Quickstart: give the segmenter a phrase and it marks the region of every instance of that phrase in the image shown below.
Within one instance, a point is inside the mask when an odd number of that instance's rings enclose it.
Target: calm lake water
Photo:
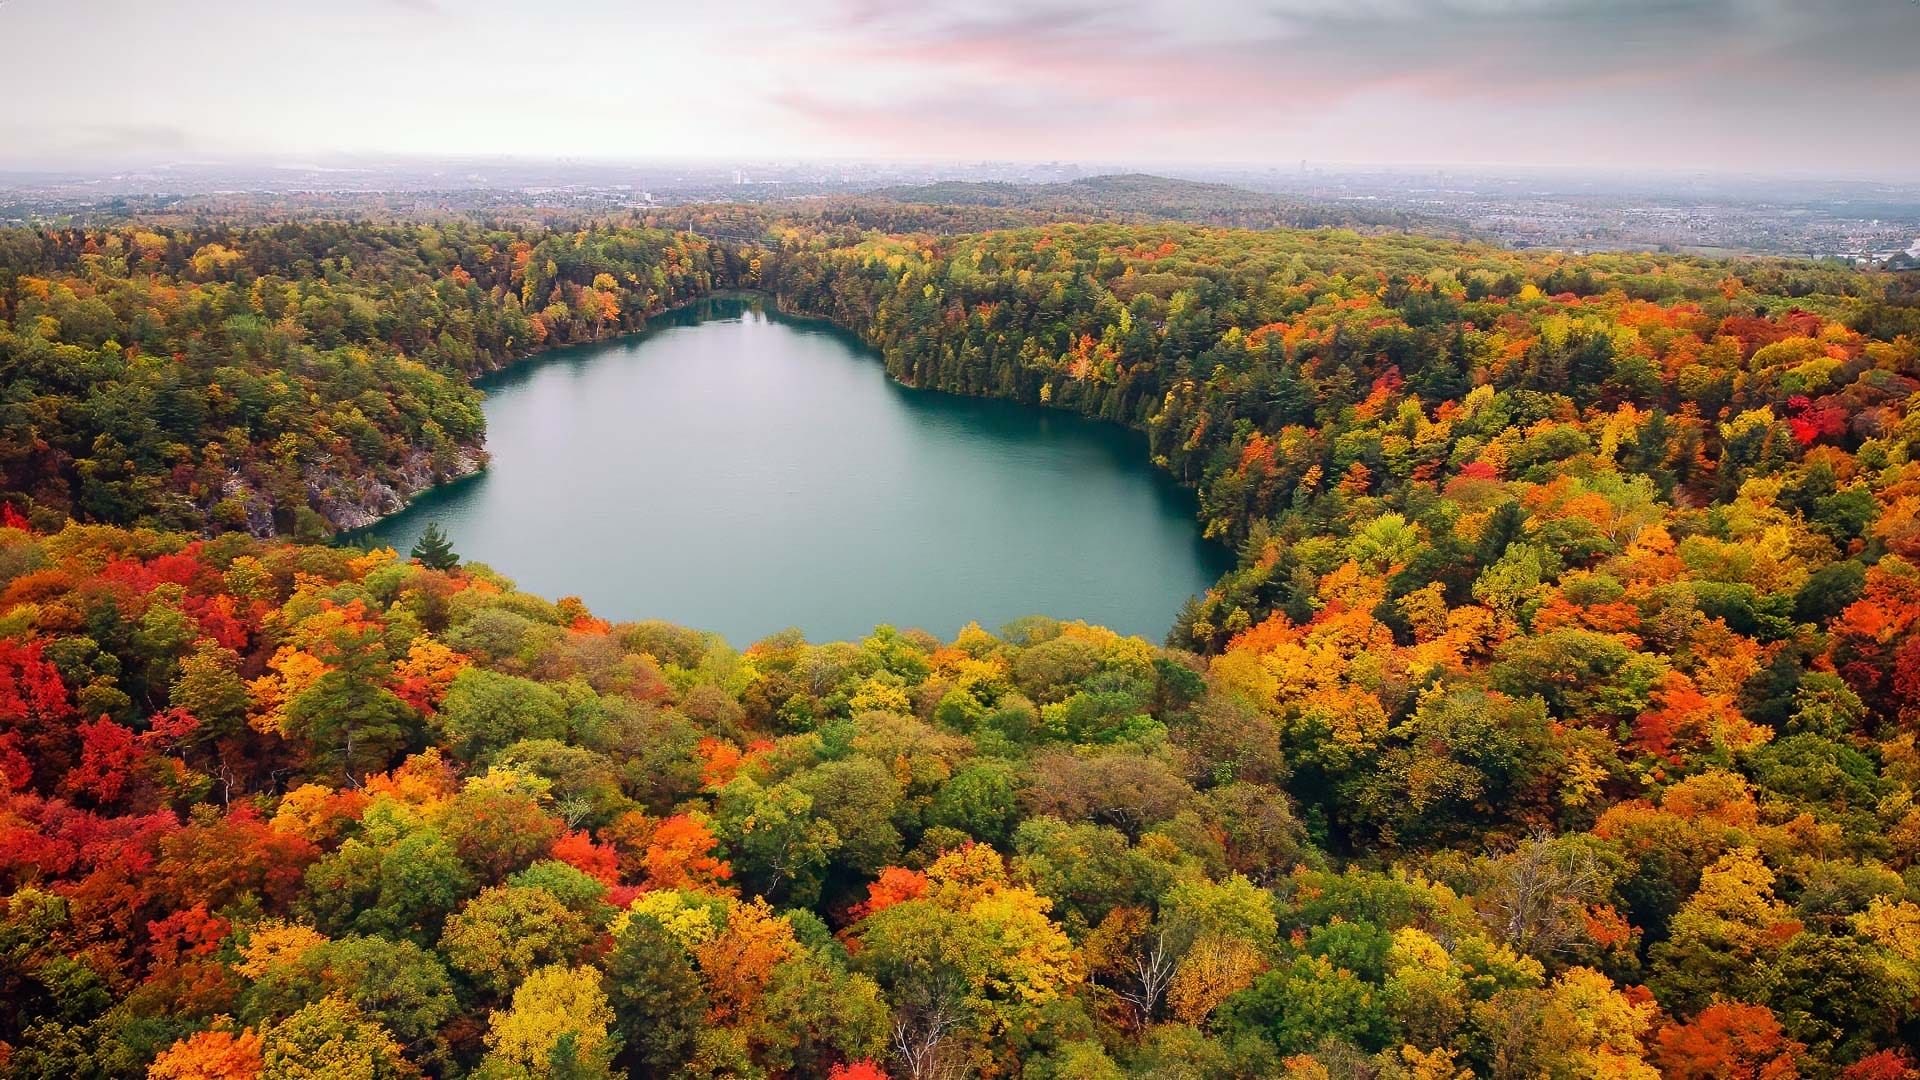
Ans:
[[[1065,413],[905,388],[889,380],[877,355],[838,329],[784,317],[751,299],[721,299],[664,316],[644,335],[557,352],[484,382],[491,466],[486,473],[428,493],[368,532],[405,553],[429,522],[439,522],[461,556],[487,564],[540,596],[579,595],[597,615],[617,621],[658,618],[720,633],[739,647],[791,626],[815,641],[858,639],[882,621],[950,637],[971,620],[991,630],[1026,613],[1083,619],[1159,641],[1188,596],[1204,591],[1232,560],[1226,550],[1198,539],[1193,496],[1149,465],[1144,435]]]

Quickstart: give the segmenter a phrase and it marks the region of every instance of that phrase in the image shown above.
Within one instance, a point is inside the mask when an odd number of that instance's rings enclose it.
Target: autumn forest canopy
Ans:
[[[1096,190],[1093,216],[1001,191],[951,205],[880,200],[703,209],[570,225],[330,222],[0,229],[0,1074],[27,1077],[680,1077],[1393,1078],[1920,1078],[1920,419],[1920,280],[1820,262],[1630,254],[1567,256],[1389,232],[1232,227],[1263,206],[1157,213],[1190,221],[1111,220]],[[861,641],[735,641],[660,622],[609,624],[576,598],[539,598],[445,548],[361,551],[336,537],[486,463],[477,377],[552,347],[633,332],[673,305],[745,289],[859,335],[903,384],[1072,411],[1145,431],[1154,463],[1197,491],[1202,532],[1238,552],[1238,563],[1153,643],[1039,615],[997,628],[878,629]]]

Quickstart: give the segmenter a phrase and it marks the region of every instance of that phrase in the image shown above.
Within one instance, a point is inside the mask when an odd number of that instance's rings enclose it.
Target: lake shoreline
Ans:
[[[529,368],[562,358],[571,351],[639,339],[659,329],[654,320],[691,309],[697,305],[732,299],[770,302],[773,310],[783,317],[829,328],[843,335],[874,356],[890,381],[906,389],[957,398],[999,402],[1078,418],[1142,434],[1145,430],[1127,423],[1090,416],[1068,406],[1027,402],[999,395],[959,393],[921,385],[899,378],[887,363],[884,354],[861,333],[825,315],[815,314],[789,306],[780,294],[766,289],[727,288],[687,298],[648,314],[645,325],[591,341],[566,343],[538,348],[472,377],[467,384],[485,393],[486,385],[523,373]],[[328,542],[347,545],[407,512],[417,500],[470,483],[484,476],[492,460],[484,438],[472,448],[479,455],[480,465],[471,471],[410,491],[396,508],[353,528],[337,530]],[[1145,462],[1182,489],[1197,492],[1199,485],[1176,475],[1149,451]],[[1232,554],[1232,546],[1203,536],[1203,540]]]
[[[973,619],[990,626],[1039,611],[1159,638],[1185,598],[1204,592],[1232,565],[1231,551],[1198,535],[1194,494],[1151,463],[1143,434],[1120,423],[983,395],[929,393],[891,376],[861,337],[828,320],[789,315],[759,292],[733,290],[655,319],[651,329],[676,331],[589,352],[553,351],[488,388],[487,415],[493,466],[481,477],[424,493],[404,510],[344,539],[405,552],[429,522],[438,522],[464,557],[500,570],[541,595],[579,595],[606,618],[665,618],[748,642],[797,621],[814,640],[863,635],[879,619],[894,618],[951,633]],[[719,593],[695,582],[729,582]]]
[[[689,309],[695,305],[735,297],[772,297],[771,293],[755,290],[726,289],[684,299],[646,315],[642,326],[589,341],[571,342],[536,348],[467,378],[466,385],[485,393],[486,384],[511,376],[533,366],[563,357],[568,351],[601,346],[620,341],[640,338],[657,329],[653,320]],[[484,434],[478,442],[461,448],[476,459],[475,466],[439,481],[403,491],[396,507],[350,528],[338,528],[326,541],[353,547],[353,541],[405,512],[420,498],[470,482],[484,475],[492,460]]]

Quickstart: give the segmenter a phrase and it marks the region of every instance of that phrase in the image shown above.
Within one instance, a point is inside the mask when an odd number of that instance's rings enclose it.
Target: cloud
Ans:
[[[1563,113],[1567,141],[1596,130],[1602,142],[1620,143],[1637,127],[1655,144],[1685,131],[1704,143],[1737,129],[1812,121],[1863,132],[1904,117],[1889,93],[1920,94],[1920,7],[1909,0],[1842,0],[1817,6],[1782,0],[1155,0],[983,2],[959,6],[884,0],[846,0],[810,36],[829,64],[853,74],[823,84],[810,77],[773,94],[773,100],[819,132],[874,143],[906,139],[945,144],[997,129],[1026,140],[1053,122],[1060,145],[1124,144],[1145,125],[1179,125],[1145,137],[1197,148],[1233,134],[1270,139],[1324,127],[1327,114],[1349,109],[1354,126],[1378,128],[1377,152],[1391,152],[1388,140],[1414,137],[1404,158],[1431,156],[1474,125],[1512,125],[1544,109]],[[1381,102],[1401,102],[1429,113],[1419,125],[1377,111]],[[1515,158],[1552,159],[1563,148],[1541,144]],[[1345,132],[1348,148],[1366,145],[1365,130]]]
[[[116,162],[129,158],[154,159],[174,158],[204,153],[205,149],[189,131],[175,125],[130,123],[86,123],[56,126],[26,122],[0,125],[0,144],[10,148],[0,164],[13,165],[58,164],[64,162]]]
[[[1018,157],[1041,159],[1112,156],[1112,147],[1103,144],[1108,133],[1121,125],[1151,121],[1128,101],[1070,100],[1016,92],[970,91],[959,93],[926,92],[901,96],[863,98],[831,97],[798,90],[783,91],[775,99],[780,109],[810,128],[858,140],[872,152],[909,156],[935,156],[961,158]],[[903,132],[919,132],[912,141],[900,138]],[[1088,139],[1074,138],[1075,131],[1087,133]]]
[[[22,40],[68,40],[81,33],[104,54],[196,55],[197,63],[132,95],[111,81],[71,81],[58,50],[27,50],[0,67],[0,94],[36,105],[10,122],[36,130],[0,141],[0,160],[123,141],[130,153],[334,151],[564,155],[1076,157],[1111,162],[1258,160],[1591,163],[1920,170],[1920,143],[1904,137],[1920,87],[1920,5],[1908,0],[995,0],[730,0],[725,4],[581,0],[535,7],[515,0],[358,0],[354,4],[169,7],[131,0],[89,0],[89,4],[11,3],[0,15]],[[183,148],[165,149],[170,126]]]

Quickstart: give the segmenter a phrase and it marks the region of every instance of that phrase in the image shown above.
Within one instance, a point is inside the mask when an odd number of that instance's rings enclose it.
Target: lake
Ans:
[[[792,626],[816,642],[864,637],[878,623],[920,627],[948,639],[972,620],[991,630],[1023,614],[1083,619],[1158,642],[1188,596],[1202,592],[1232,563],[1228,551],[1198,538],[1193,495],[1150,465],[1143,434],[1047,409],[911,389],[889,380],[877,354],[837,328],[784,316],[754,298],[715,299],[663,316],[643,335],[553,352],[483,382],[491,466],[482,474],[429,492],[366,533],[406,553],[428,523],[438,521],[462,557],[486,564],[546,598],[580,596],[597,615],[613,620],[662,619],[720,633],[738,647]]]

